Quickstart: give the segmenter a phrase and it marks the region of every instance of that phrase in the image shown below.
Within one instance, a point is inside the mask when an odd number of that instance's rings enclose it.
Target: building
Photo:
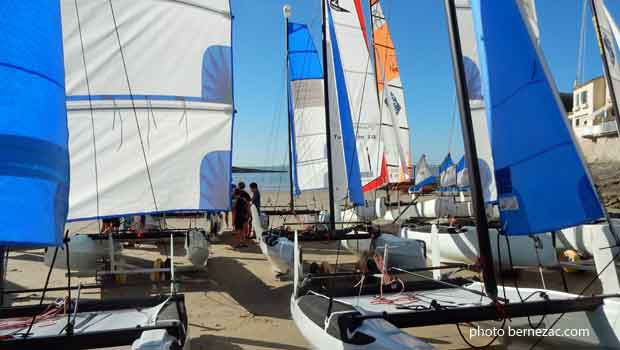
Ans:
[[[586,159],[589,162],[597,162],[620,161],[620,140],[618,139],[617,126],[611,99],[605,78],[601,76],[574,87],[572,99],[573,99],[572,108],[568,110],[568,118]]]
[[[573,102],[572,111],[569,112],[568,116],[574,131],[577,136],[594,139],[600,137],[617,137],[617,132],[615,118],[611,100],[605,79],[601,76],[576,86],[573,92]]]

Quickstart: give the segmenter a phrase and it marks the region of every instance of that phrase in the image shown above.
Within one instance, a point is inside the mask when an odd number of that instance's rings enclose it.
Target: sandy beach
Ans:
[[[289,305],[292,288],[291,282],[278,280],[272,271],[270,265],[256,244],[237,250],[232,248],[234,240],[230,232],[226,231],[214,239],[206,271],[188,272],[179,272],[180,291],[186,295],[192,349],[216,349],[220,350],[247,349],[267,349],[300,350],[309,348],[308,344],[296,328],[290,317]],[[14,251],[10,253],[6,289],[42,288],[48,269],[43,263],[43,249]],[[468,347],[459,336],[454,325],[411,329],[406,330],[440,349],[464,349]],[[106,287],[103,294],[106,298],[164,293],[170,292],[168,285],[155,285],[146,278],[130,275],[125,284]],[[334,263],[338,246],[337,242],[316,242],[303,245],[304,261],[327,261]],[[155,246],[143,246],[123,249],[126,259],[135,265],[151,267],[154,260],[161,256]],[[38,302],[41,293],[18,294],[6,301],[14,305]],[[53,269],[50,287],[66,287],[65,269]],[[72,233],[96,231],[96,224],[83,222],[67,225]],[[285,204],[288,200],[285,193],[264,193],[264,203]],[[539,286],[537,271],[533,270],[521,273],[522,285]],[[569,274],[569,283],[575,291],[588,280],[587,274]],[[98,288],[81,290],[81,298],[101,298],[102,294]],[[72,284],[82,283],[86,286],[96,282],[92,277],[73,277]],[[185,219],[169,219],[169,226],[186,227],[190,222]],[[354,262],[356,257],[341,249],[340,261],[344,263]],[[307,194],[300,199],[309,205],[322,194]],[[46,298],[48,302],[65,295],[65,292],[48,292]],[[180,266],[189,266],[188,262],[182,257],[176,260]],[[200,226],[205,224],[204,219],[192,220],[192,225]],[[485,338],[476,338],[481,344],[485,342]]]

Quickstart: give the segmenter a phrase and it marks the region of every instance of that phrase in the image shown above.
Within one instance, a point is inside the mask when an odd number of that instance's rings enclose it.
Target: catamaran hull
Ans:
[[[345,248],[359,256],[370,253],[370,249],[374,249],[372,253],[383,256],[384,252],[384,247],[388,246],[388,266],[404,268],[408,269],[421,268],[426,266],[425,251],[419,241],[405,239],[389,234],[381,234],[374,239],[374,245],[371,239],[347,240],[343,240],[342,244]]]
[[[438,233],[433,233],[432,226],[402,227],[401,238],[419,240],[425,242],[429,256],[433,256],[433,250],[439,247],[439,258],[441,262],[472,264],[478,263],[479,255],[477,232],[475,227],[465,227],[456,233],[448,233],[445,227],[438,227]],[[529,236],[508,236],[508,244],[504,236],[499,237],[500,248],[498,252],[498,235],[497,230],[489,229],[494,262],[499,262],[500,255],[502,268],[510,269],[511,264],[510,257],[512,257],[512,266],[517,267],[544,266],[549,267],[558,265],[556,253],[551,234],[536,235],[537,242]],[[508,250],[508,245],[510,245],[510,256]],[[440,262],[433,262],[437,266]]]
[[[4,350],[23,349],[65,349],[69,350],[120,347],[124,349],[148,350],[155,349],[160,350],[189,349],[190,344],[187,331],[188,321],[183,294],[170,296],[159,296],[143,298],[126,298],[110,300],[79,300],[77,312],[72,311],[73,332],[71,336],[66,335],[67,315],[62,313],[63,305],[34,305],[10,307],[0,309],[0,321],[5,326],[0,332],[0,348]],[[23,324],[19,320],[30,319],[37,314],[40,320],[31,327],[30,337],[15,336],[13,333],[26,330],[29,324]],[[61,313],[50,317],[50,311],[58,307]],[[141,343],[149,346],[137,346]],[[46,319],[41,319],[44,312]]]
[[[70,256],[69,263],[72,271],[96,271],[99,267],[99,262],[108,257],[110,253],[110,242],[106,240],[93,240],[89,235],[83,234],[78,234],[70,237],[69,246],[69,252]],[[58,247],[57,257],[53,267],[67,269],[66,247],[63,245]],[[46,266],[50,266],[52,262],[55,248],[49,248],[45,250],[44,262]],[[122,252],[122,247],[120,243],[114,242],[114,250],[118,253]]]
[[[565,249],[569,249],[577,251],[589,256],[594,255],[595,240],[598,228],[597,225],[583,225],[564,229],[557,232],[556,236],[558,247]],[[620,219],[611,219],[615,232],[620,233]]]
[[[209,254],[209,248],[210,244],[207,235],[202,231],[196,230],[192,230],[188,232],[185,243],[185,250],[187,258],[193,266],[205,268],[207,267],[207,265]]]
[[[277,243],[272,246],[266,244],[262,238],[257,236],[260,240],[259,245],[261,250],[271,265],[273,271],[277,274],[288,274],[292,268],[293,262],[293,243],[288,239],[281,237],[277,239]]]
[[[536,326],[541,321],[542,316],[531,316],[529,323],[527,317],[511,318],[504,330],[505,334],[512,335],[503,339],[504,344],[509,348],[522,349],[524,345],[530,346],[540,338],[543,330],[547,329],[547,336],[544,336],[538,348],[543,349],[552,349],[562,345],[568,346],[572,349],[620,349],[620,298],[607,298],[602,305],[592,311],[569,313],[562,316],[557,323],[553,324],[560,315],[546,315],[539,327],[538,336],[529,324]],[[540,291],[539,289],[523,288],[506,287],[506,297],[512,304],[520,301],[519,293],[524,298]],[[576,298],[577,295],[550,290],[541,290],[548,295],[550,300]],[[482,329],[499,329],[501,322],[481,322],[477,325]],[[475,283],[467,287],[476,290],[481,290],[483,284]],[[500,292],[502,297],[504,292],[502,287]],[[535,296],[529,301],[538,300]]]
[[[265,231],[262,225],[260,214],[253,204],[251,207],[252,222],[252,226],[255,232],[261,251],[270,263],[274,272],[279,275],[284,275],[289,273],[293,264],[293,243],[286,238],[282,237],[277,238],[272,244],[267,244],[264,239]]]
[[[433,349],[433,347],[408,334],[403,332],[386,321],[380,320],[364,321],[359,329],[369,336],[373,337],[374,341],[368,344],[359,345],[347,343],[329,334],[324,328],[320,327],[305,314],[298,304],[298,300],[293,297],[291,299],[291,312],[292,318],[296,326],[303,336],[311,345],[313,349],[324,350],[392,350],[396,349],[403,350],[428,350]]]
[[[110,257],[110,249],[112,243],[115,257],[122,254],[122,246],[119,239],[111,242],[107,239],[93,239],[92,235],[84,234],[73,235],[68,243],[70,257],[69,262],[71,270],[83,272],[87,273],[97,271],[100,267],[100,263],[105,259]],[[193,229],[187,232],[184,236],[176,236],[173,238],[174,250],[174,255],[180,257],[186,257],[193,266],[202,268],[206,267],[209,254],[209,241],[204,231]],[[162,255],[169,256],[171,252],[169,239],[166,235],[165,239],[159,238],[156,240],[144,239],[145,242],[149,240],[155,243]],[[59,247],[54,267],[67,269],[66,248],[64,245]],[[44,262],[47,266],[51,265],[55,249],[47,249],[44,258]]]
[[[383,218],[388,221],[392,221],[398,218],[398,222],[403,222],[410,218],[428,218],[451,217],[471,217],[473,214],[473,209],[470,201],[464,201],[452,196],[447,197],[440,197],[417,202],[411,205],[402,205],[399,207],[390,207],[386,209]]]

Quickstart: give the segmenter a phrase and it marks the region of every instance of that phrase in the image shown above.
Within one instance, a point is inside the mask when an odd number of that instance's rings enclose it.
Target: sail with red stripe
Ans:
[[[370,0],[371,6],[373,47],[375,56],[375,69],[377,73],[377,79],[376,83],[380,101],[381,123],[381,136],[384,146],[384,159],[386,167],[387,177],[386,182],[393,183],[407,182],[411,180],[411,163],[409,129],[407,115],[405,106],[403,86],[402,86],[396,52],[385,16],[379,0]]]
[[[332,140],[333,150],[345,150],[332,153],[334,164],[345,163],[347,171],[342,177],[335,173],[334,184],[337,200],[341,200],[348,196],[354,203],[359,203],[361,194],[354,194],[356,185],[361,182],[364,192],[376,188],[386,182],[387,178],[382,170],[384,149],[380,124],[381,116],[376,86],[376,79],[368,41],[361,0],[327,0],[329,7],[328,23],[330,31],[328,42],[332,50],[328,52],[328,70],[326,77],[331,81],[337,81],[338,98],[329,98],[331,122],[339,120],[341,124],[333,126],[332,133],[341,135]],[[352,135],[355,139],[353,143],[348,135]],[[351,164],[354,158],[358,164]],[[337,96],[335,90],[333,96]],[[359,171],[355,170],[358,165]]]

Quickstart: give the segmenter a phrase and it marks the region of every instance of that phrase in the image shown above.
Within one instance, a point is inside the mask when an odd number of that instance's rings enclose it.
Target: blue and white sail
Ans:
[[[471,114],[475,137],[476,148],[478,156],[478,160],[481,177],[481,181],[485,202],[494,202],[497,198],[497,193],[494,175],[493,157],[489,135],[489,128],[487,119],[486,100],[484,96],[481,69],[481,62],[478,53],[470,0],[456,0],[455,2],[459,31],[460,41],[462,51],[468,91]],[[459,187],[465,187],[460,184]]]
[[[64,43],[68,121],[70,134],[71,180],[69,220],[132,214],[187,210],[226,210],[230,204],[232,128],[233,119],[231,17],[228,0],[155,1],[151,0],[115,1],[93,0],[61,0]]]
[[[473,0],[472,5],[479,55],[481,61],[483,86],[488,115],[501,221],[505,232],[510,235],[515,235],[547,232],[600,219],[604,214],[590,177],[575,143],[560,99],[536,41],[536,37],[528,24],[527,15],[520,1]],[[562,176],[558,176],[558,169],[562,169]]]
[[[2,210],[0,217],[0,246],[28,245],[49,246],[61,244],[68,207],[69,179],[69,155],[67,143],[68,136],[64,89],[64,74],[60,7],[57,1],[34,0],[30,1],[0,1],[0,35],[2,42],[0,53],[0,126],[0,206]]]
[[[325,108],[323,78],[321,61],[308,28],[305,24],[289,22],[287,27],[288,43],[288,62],[289,116],[292,127],[291,144],[293,152],[293,173],[294,189],[296,193],[307,190],[324,189],[328,187],[327,174],[327,160],[325,122]]]
[[[437,176],[434,175],[429,166],[426,159],[426,155],[423,154],[420,158],[415,167],[415,174],[413,190],[415,192],[419,192],[430,186],[435,186],[437,183]]]
[[[467,164],[465,157],[466,156],[462,156],[456,165],[456,176],[457,174],[456,186],[460,189],[465,189],[469,187],[469,178]]]
[[[448,153],[440,165],[439,170],[440,183],[440,187],[446,189],[455,187],[457,183],[457,177],[456,164],[454,164],[450,153]]]
[[[494,175],[493,157],[489,133],[488,118],[486,111],[486,103],[482,83],[481,66],[477,46],[470,0],[456,0],[455,3],[460,37],[468,89],[470,107],[475,136],[475,140],[481,177],[481,181],[485,202],[494,203],[497,199],[497,192]],[[535,0],[519,0],[526,12],[527,22],[533,32],[538,44],[539,31]],[[470,183],[463,178],[463,185],[459,184],[458,187],[467,187]]]
[[[380,132],[379,120],[380,114],[373,67],[370,56],[360,4],[358,0],[345,0],[337,2],[326,1],[327,45],[327,71],[329,102],[330,125],[332,137],[332,154],[334,181],[334,191],[336,200],[341,201],[347,198],[354,204],[363,204],[362,185],[373,181],[381,175],[382,147],[378,136]]]
[[[605,54],[604,58],[609,69],[609,74],[608,81],[611,81],[616,100],[616,101],[620,101],[620,31],[616,23],[605,5],[604,0],[594,0],[594,11],[596,11],[599,27],[599,46],[604,49]]]

